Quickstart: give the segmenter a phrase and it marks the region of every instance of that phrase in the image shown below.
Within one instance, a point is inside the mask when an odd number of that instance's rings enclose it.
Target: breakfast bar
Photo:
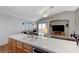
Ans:
[[[75,41],[61,40],[57,38],[49,38],[50,37],[36,36],[34,35],[32,36],[32,35],[27,35],[27,34],[15,34],[15,35],[8,36],[8,39],[9,39],[9,50],[11,52],[12,49],[10,45],[12,45],[12,42],[14,41],[13,46],[15,43],[17,43],[17,45],[21,45],[19,42],[23,43],[21,48],[23,48],[23,49],[17,49],[17,51],[14,50],[14,53],[16,53],[16,52],[24,52],[25,51],[25,52],[34,53],[34,51],[33,50],[34,48],[37,48],[44,51],[49,52],[49,53],[53,53],[54,51],[55,53],[79,53],[79,46],[77,46]],[[13,49],[15,49],[14,47]],[[20,51],[18,51],[18,50],[20,50]],[[12,40],[14,40],[12,41]],[[10,42],[11,41],[11,42]],[[18,43],[17,42],[18,42]]]

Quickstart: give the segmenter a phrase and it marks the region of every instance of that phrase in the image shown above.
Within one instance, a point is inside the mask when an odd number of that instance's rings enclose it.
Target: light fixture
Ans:
[[[42,11],[38,14],[44,14],[48,11],[44,10],[40,10]]]
[[[51,6],[46,9],[41,10],[40,13],[41,14],[45,14],[50,11],[53,7],[54,6]]]
[[[49,13],[49,11],[54,7],[52,6],[51,6],[46,9],[41,10],[41,11],[42,12],[38,13],[44,17],[47,17]]]
[[[43,17],[47,17],[49,15],[45,14],[44,13]]]

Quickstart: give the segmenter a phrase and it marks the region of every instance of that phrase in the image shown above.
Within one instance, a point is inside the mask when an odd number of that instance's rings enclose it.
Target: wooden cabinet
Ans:
[[[23,48],[21,46],[17,46],[16,53],[23,53]]]
[[[26,49],[24,49],[23,52],[26,53],[31,53],[33,52]]]
[[[13,45],[12,45],[11,49],[12,47],[11,52],[14,53],[16,52],[16,47],[17,46]]]
[[[8,52],[11,53],[32,53],[32,46],[29,45],[22,42],[18,41],[14,39],[9,38],[8,48]]]
[[[28,53],[32,52],[32,47],[30,45],[26,44],[23,45],[24,51],[24,52],[28,52]]]
[[[14,54],[16,51],[16,47],[17,41],[12,39],[11,40],[11,49]]]
[[[12,47],[11,40],[9,38],[8,47],[8,52],[11,52],[12,48],[10,47]]]

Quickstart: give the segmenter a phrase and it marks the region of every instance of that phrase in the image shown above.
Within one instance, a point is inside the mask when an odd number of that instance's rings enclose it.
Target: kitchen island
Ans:
[[[12,40],[16,40],[23,43],[24,44],[28,44],[26,45],[30,46],[30,51],[29,49],[30,53],[33,53],[33,48],[38,48],[45,51],[52,53],[52,52],[61,53],[79,53],[79,47],[77,46],[75,41],[59,40],[61,39],[55,38],[50,38],[41,36],[37,36],[33,35],[33,36],[25,34],[14,34],[16,35],[12,35],[8,37],[9,41],[12,39]],[[24,46],[25,45],[21,46],[24,47]],[[29,48],[28,46],[27,48]],[[10,45],[10,44],[9,43],[9,45]],[[26,48],[26,47],[25,46],[25,48]],[[19,50],[19,49],[18,48],[18,50]]]

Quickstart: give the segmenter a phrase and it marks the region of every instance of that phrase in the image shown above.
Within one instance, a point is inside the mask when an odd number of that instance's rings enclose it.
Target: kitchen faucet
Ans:
[[[75,31],[72,35],[71,33],[71,37],[74,37],[77,43],[78,46],[79,42],[78,44],[79,39],[79,35],[77,34],[75,34]]]

